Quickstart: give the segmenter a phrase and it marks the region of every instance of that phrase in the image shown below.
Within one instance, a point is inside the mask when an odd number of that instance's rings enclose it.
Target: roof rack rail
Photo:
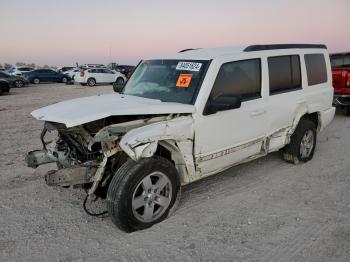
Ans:
[[[201,49],[199,48],[187,48],[189,49],[184,49],[177,52],[180,53],[181,53],[194,50]]]
[[[282,49],[302,48],[318,48],[327,49],[327,46],[322,44],[272,44],[270,45],[251,45],[247,47],[243,50],[244,52],[259,51],[269,50]]]

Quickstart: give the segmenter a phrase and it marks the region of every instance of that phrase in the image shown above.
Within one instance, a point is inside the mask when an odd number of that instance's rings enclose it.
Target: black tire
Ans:
[[[24,86],[24,82],[20,80],[16,80],[15,83],[14,82],[16,88],[22,88]]]
[[[346,116],[350,117],[350,106],[347,106],[346,109]]]
[[[95,86],[96,84],[96,80],[93,78],[89,78],[87,81],[87,85],[91,87]]]
[[[62,83],[67,83],[68,79],[67,77],[63,77],[61,80]]]
[[[301,119],[297,127],[291,137],[290,143],[283,150],[283,157],[286,161],[294,164],[298,164],[301,162],[306,162],[312,159],[316,146],[316,141],[317,135],[315,123],[311,120],[307,119]],[[311,134],[308,132],[312,132],[312,139],[310,139],[310,144],[312,141],[312,148],[303,156],[301,152],[302,145],[302,141],[307,134]]]
[[[107,192],[107,208],[113,222],[118,228],[127,232],[131,232],[147,228],[167,218],[175,206],[178,201],[177,195],[180,195],[180,182],[178,173],[173,164],[164,158],[155,156],[154,157],[141,159],[137,162],[130,159],[119,168],[112,179]],[[162,210],[159,217],[150,222],[141,221],[134,213],[133,206],[133,198],[144,179],[154,172],[161,172],[161,174],[166,176],[171,185],[171,195],[168,196],[169,203],[167,207]],[[145,197],[145,206],[141,206],[141,209],[146,210],[146,205],[149,204]],[[141,194],[142,199],[145,194]],[[156,211],[155,206],[157,204],[153,204]]]
[[[40,79],[39,78],[35,78],[31,81],[35,84],[39,84],[40,83]]]
[[[122,77],[118,77],[115,82],[117,84],[124,84],[125,81],[124,80]]]

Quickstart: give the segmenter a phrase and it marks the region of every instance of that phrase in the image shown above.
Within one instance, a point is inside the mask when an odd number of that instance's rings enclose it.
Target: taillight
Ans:
[[[347,75],[346,82],[346,86],[349,87],[350,87],[350,72],[348,72]]]
[[[81,71],[80,74],[81,77],[84,77],[85,74],[84,71]]]

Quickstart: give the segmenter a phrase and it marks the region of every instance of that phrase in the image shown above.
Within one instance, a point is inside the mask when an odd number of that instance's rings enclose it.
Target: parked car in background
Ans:
[[[65,67],[61,67],[57,69],[58,72],[63,73],[64,73],[71,70],[75,68],[76,67],[72,67],[66,66]]]
[[[1,79],[0,80],[0,94],[9,93],[10,91],[11,85],[8,81]]]
[[[127,80],[125,76],[123,74],[104,68],[89,68],[91,69],[86,69],[79,72],[81,73],[75,75],[74,79],[75,83],[79,83],[82,85],[94,86],[97,84],[113,84],[114,82],[123,83]]]
[[[13,75],[22,75],[24,73],[29,72],[35,69],[31,67],[27,67],[23,66],[25,67],[12,67],[7,70],[7,72]]]
[[[341,53],[331,54],[330,57],[332,69],[333,84],[334,90],[334,97],[333,102],[335,106],[340,106],[346,108],[346,115],[350,117],[350,52],[348,53]]]
[[[12,87],[16,87],[19,88],[23,87],[28,84],[29,84],[29,81],[22,76],[12,75],[9,74],[5,72],[0,72],[0,78],[1,80],[5,80],[9,82],[10,83]]]
[[[121,73],[123,74],[129,79],[135,67],[136,66],[126,65],[117,65],[115,69],[116,71]]]
[[[84,69],[79,68],[73,68],[73,69],[66,71],[65,70],[65,74],[69,76],[71,79],[72,80],[74,80],[76,74],[77,74]]]
[[[79,98],[54,104],[31,112],[35,118],[45,122],[41,135],[42,149],[29,152],[26,158],[27,164],[34,168],[46,163],[57,163],[58,171],[49,171],[45,176],[46,183],[51,186],[82,186],[88,190],[87,196],[105,196],[109,215],[116,226],[128,232],[147,228],[167,218],[178,205],[182,186],[218,173],[235,165],[256,159],[282,149],[284,160],[294,164],[308,162],[313,158],[318,134],[333,120],[335,109],[332,105],[333,93],[329,55],[325,45],[285,44],[281,45],[257,45],[193,50],[145,59],[140,63],[120,94],[110,94]],[[45,135],[48,130],[58,132],[56,140],[48,140]]]
[[[32,83],[37,84],[41,82],[60,82],[65,83],[68,81],[70,81],[70,77],[68,75],[61,73],[55,71],[50,69],[38,69],[23,74],[23,75],[26,79]]]
[[[105,65],[101,64],[82,64],[84,65],[80,65],[80,67],[85,68],[107,68]]]

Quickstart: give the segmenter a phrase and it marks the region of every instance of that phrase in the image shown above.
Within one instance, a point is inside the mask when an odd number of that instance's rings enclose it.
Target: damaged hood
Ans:
[[[61,102],[44,107],[34,111],[31,114],[35,119],[65,124],[68,128],[112,116],[131,115],[168,114],[185,113],[194,113],[196,108],[192,105],[168,102],[162,102],[158,100],[120,94],[114,93],[116,94],[100,95],[80,98]]]

